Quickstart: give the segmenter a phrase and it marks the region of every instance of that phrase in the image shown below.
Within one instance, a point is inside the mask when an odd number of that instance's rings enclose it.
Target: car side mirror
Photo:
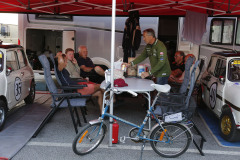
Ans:
[[[219,76],[219,80],[221,84],[224,84],[225,83],[225,79],[224,76]]]
[[[12,71],[12,68],[11,67],[7,67],[6,71],[6,75],[9,76]]]

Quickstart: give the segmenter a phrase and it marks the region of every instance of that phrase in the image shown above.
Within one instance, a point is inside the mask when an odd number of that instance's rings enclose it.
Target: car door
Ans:
[[[224,102],[222,102],[225,86],[224,88],[224,84],[226,73],[226,60],[217,56],[212,56],[207,69],[202,78],[203,90],[203,100],[208,107],[216,114],[219,116],[220,116],[222,104]]]
[[[220,58],[217,61],[214,73],[214,76],[216,80],[216,93],[215,92],[216,96],[216,103],[214,109],[213,109],[216,114],[220,117],[224,100],[225,88],[226,71],[226,59]],[[214,95],[211,95],[211,91],[209,96],[215,96],[215,95]],[[212,94],[214,93],[212,91]]]
[[[28,64],[26,57],[23,50],[21,49],[17,49],[17,55],[19,63],[19,70],[21,78],[22,84],[22,99],[23,99],[29,95],[30,86],[32,78],[33,78],[32,76],[33,74],[31,69],[29,65]]]
[[[206,71],[204,73],[202,77],[203,91],[203,100],[208,107],[212,109],[216,108],[215,107],[216,101],[216,91],[217,87],[216,78],[214,75],[216,65],[218,58],[217,56],[212,56]]]
[[[21,73],[19,69],[19,65],[16,51],[14,50],[8,50],[6,53],[6,68],[7,68],[11,69],[11,73],[6,77],[7,81],[7,97],[8,105],[9,109],[13,108],[16,104],[22,100],[22,77]]]

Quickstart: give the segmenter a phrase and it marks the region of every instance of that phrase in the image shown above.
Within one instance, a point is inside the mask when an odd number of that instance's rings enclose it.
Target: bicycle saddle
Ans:
[[[167,84],[163,85],[155,84],[151,84],[151,86],[159,92],[168,93],[170,91],[171,87],[171,86]]]

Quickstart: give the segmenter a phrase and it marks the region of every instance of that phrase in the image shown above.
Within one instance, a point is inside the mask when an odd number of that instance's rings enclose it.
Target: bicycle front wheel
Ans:
[[[185,152],[188,148],[190,144],[191,140],[191,135],[187,128],[180,124],[174,123],[166,123],[162,125],[163,127],[163,129],[159,126],[155,128],[152,132],[149,139],[156,140],[158,141],[150,141],[151,146],[156,153],[163,157],[170,158],[178,157],[179,156]],[[164,128],[164,132],[163,130]]]
[[[106,127],[107,129],[106,124],[98,122],[100,123],[92,124],[94,125],[89,124],[82,129],[81,132],[79,132],[73,141],[72,146],[72,148],[75,154],[82,155],[88,154],[97,148],[104,138],[106,131]]]

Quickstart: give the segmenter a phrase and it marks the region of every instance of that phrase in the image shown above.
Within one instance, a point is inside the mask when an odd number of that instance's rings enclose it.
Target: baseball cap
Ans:
[[[121,87],[128,86],[128,84],[123,80],[125,79],[120,78],[119,79],[115,79],[114,82],[114,87]]]

